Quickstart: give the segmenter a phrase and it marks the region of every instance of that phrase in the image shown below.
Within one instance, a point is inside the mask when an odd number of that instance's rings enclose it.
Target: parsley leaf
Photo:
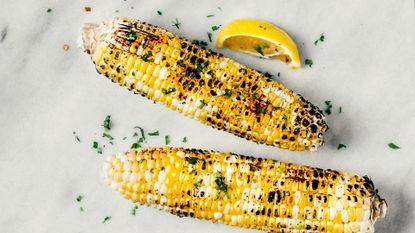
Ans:
[[[53,11],[51,10],[53,9],[49,8],[47,9],[47,13],[49,13]]]
[[[136,204],[131,210],[131,215],[135,216],[136,214],[136,210],[137,212],[138,207]]]
[[[207,32],[208,38],[210,43],[211,41],[212,43],[212,33],[211,32]]]
[[[165,137],[165,145],[169,145],[171,141],[170,138],[169,134],[168,136],[167,134]]]
[[[339,144],[337,148],[337,150],[339,150],[343,148],[347,148],[348,147],[344,144]]]
[[[110,130],[111,128],[111,116],[109,115],[107,115],[104,121],[102,126],[103,126],[105,130]]]
[[[309,67],[312,67],[313,63],[314,62],[310,59],[305,59],[305,65],[309,65]]]
[[[389,148],[394,149],[399,149],[401,148],[397,145],[393,143],[390,143],[388,144]]]
[[[212,26],[212,31],[215,31],[219,29],[222,25],[217,26],[213,25],[215,26]]]
[[[166,95],[174,92],[177,90],[175,88],[171,88],[167,89],[162,88],[161,91],[164,95]]]
[[[191,42],[197,45],[202,47],[206,47],[208,45],[207,42],[206,42],[202,40],[194,40]]]
[[[183,143],[187,143],[187,137],[183,137],[182,141]]]
[[[128,34],[127,39],[127,40],[131,41],[135,41],[137,38],[137,33],[134,31],[132,31],[132,32]]]
[[[326,102],[325,100],[326,107],[324,111],[326,114],[330,115],[331,113],[332,104],[331,101],[327,100]]]
[[[158,10],[157,11],[158,15],[160,15],[161,17],[162,13],[162,12]]]
[[[144,129],[138,126],[133,127],[136,128],[140,129],[141,136],[143,139],[143,140],[147,139],[145,137]]]
[[[342,113],[342,107],[340,105],[338,113],[340,113],[338,114]]]
[[[96,149],[96,150],[98,154],[102,154],[102,147],[99,146],[98,142],[94,141],[93,142],[92,148]]]
[[[113,217],[110,216],[106,216],[103,221],[102,223],[104,223],[108,221]]]
[[[198,159],[197,157],[188,157],[187,160],[189,163],[189,164],[194,165],[197,163]]]
[[[159,131],[154,131],[156,132],[149,132],[148,135],[151,136],[159,136]]]
[[[258,44],[254,45],[254,49],[260,54],[263,56],[264,56],[263,48],[264,49],[269,48],[269,45],[266,43],[261,43],[263,44]]]
[[[196,181],[193,185],[194,188],[198,189],[202,183],[202,180],[197,180],[199,181]]]
[[[232,91],[229,89],[225,89],[224,94],[223,92],[223,96],[227,97],[225,98],[230,98],[232,94]]]
[[[209,18],[214,16],[212,13],[211,15],[208,15],[205,17]]]
[[[76,199],[77,202],[81,202],[83,198],[82,194],[81,196],[80,194]]]
[[[105,132],[104,132],[102,136],[102,137],[107,138],[111,141],[114,139],[111,135]]]
[[[215,188],[220,192],[218,193],[223,192],[227,195],[228,195],[228,186],[225,181],[225,177],[221,175],[221,174],[217,172],[217,173],[214,174],[215,178],[215,182],[217,187]]]
[[[181,24],[176,17],[175,21],[172,21],[173,25],[171,26],[177,27],[175,28],[180,29]]]
[[[319,41],[322,42],[324,41],[325,37],[323,33],[322,33],[319,38],[320,39],[318,39],[314,41],[314,45],[318,45],[317,44]]]

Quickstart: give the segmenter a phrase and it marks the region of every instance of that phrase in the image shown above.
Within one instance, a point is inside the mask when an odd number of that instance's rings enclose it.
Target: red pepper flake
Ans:
[[[91,12],[92,8],[90,7],[84,7],[85,12]]]

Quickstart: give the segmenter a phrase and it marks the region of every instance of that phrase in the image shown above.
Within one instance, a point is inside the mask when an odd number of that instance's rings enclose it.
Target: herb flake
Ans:
[[[137,33],[134,31],[130,32],[127,36],[127,40],[131,41],[135,41],[137,38]]]
[[[314,62],[310,59],[305,59],[305,65],[309,65],[307,66],[312,67],[313,63]]]
[[[183,137],[182,141],[183,143],[187,143],[187,137]]]
[[[227,195],[228,195],[228,186],[225,181],[225,177],[219,173],[218,172],[214,174],[215,177],[216,189],[220,192],[218,193],[223,192]]]
[[[106,216],[103,221],[102,223],[104,223],[108,221],[113,217],[110,216]]]
[[[171,141],[170,138],[169,134],[168,136],[167,134],[165,137],[165,145],[169,145]]]
[[[104,121],[102,126],[103,126],[105,130],[110,130],[111,128],[111,115],[107,115]]]
[[[320,39],[315,40],[314,43],[315,47],[318,43],[319,42],[324,42],[325,38],[324,34],[322,33],[319,38]]]
[[[172,21],[173,25],[171,26],[177,27],[175,28],[180,29],[181,24],[176,17],[175,21]]]
[[[214,31],[215,31],[219,29],[222,25],[218,25],[218,26],[215,25],[211,27],[213,32]]]
[[[339,144],[337,148],[337,150],[339,150],[343,148],[347,148],[348,147],[344,144]]]
[[[210,43],[211,41],[212,43],[212,33],[211,32],[207,32],[208,38]]]
[[[189,164],[194,165],[197,163],[198,159],[197,157],[188,157],[187,162],[188,160]]]
[[[151,136],[159,136],[159,131],[155,131],[153,132],[149,132],[148,135]]]
[[[269,48],[269,45],[266,43],[261,43],[263,44],[258,44],[254,45],[254,47],[255,51],[256,51],[263,56],[264,56],[263,48],[264,49]]]
[[[49,8],[47,9],[47,13],[49,13],[53,11],[51,10],[53,9]]]
[[[213,17],[215,16],[212,14],[210,15],[205,16],[208,18]]]
[[[389,148],[394,149],[399,149],[401,148],[397,145],[391,142],[391,143],[388,144]]]
[[[332,104],[330,100],[326,100],[328,101],[325,101],[326,108],[325,108],[324,112],[329,115],[331,114],[331,112]]]
[[[171,88],[167,89],[162,88],[161,91],[164,95],[166,95],[174,92],[177,90],[175,88]]]
[[[138,207],[136,204],[131,210],[131,215],[135,216],[137,211]]]
[[[161,16],[162,14],[162,12],[158,10],[157,9],[157,14]]]

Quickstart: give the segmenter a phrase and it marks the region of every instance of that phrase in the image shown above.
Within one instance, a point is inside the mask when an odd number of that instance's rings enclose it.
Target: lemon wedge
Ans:
[[[296,69],[301,67],[301,63],[298,50],[295,43],[285,31],[276,26],[264,21],[252,19],[237,19],[222,27],[218,34],[216,41],[216,47],[220,49],[224,47],[236,51],[238,51],[265,58],[274,59],[278,59],[285,63],[287,63],[291,68]]]

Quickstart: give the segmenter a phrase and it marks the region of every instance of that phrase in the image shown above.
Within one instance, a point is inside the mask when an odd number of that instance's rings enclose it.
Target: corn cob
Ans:
[[[83,45],[86,52],[90,54],[99,74],[103,74],[114,82],[126,87],[136,93],[163,104],[172,109],[194,118],[207,125],[230,132],[238,136],[261,143],[291,150],[314,150],[323,143],[323,133],[327,128],[323,114],[318,108],[307,101],[301,96],[286,88],[281,84],[273,80],[267,75],[249,68],[221,55],[192,43],[173,34],[150,24],[124,18],[116,18],[98,25],[94,24],[86,24],[83,28]]]
[[[272,232],[329,232],[334,233],[373,232],[376,219],[384,216],[387,208],[386,202],[378,196],[377,191],[369,178],[331,170],[326,170],[271,160],[242,156],[229,153],[222,153],[191,149],[175,148],[147,148],[116,155],[108,158],[104,167],[105,180],[108,185],[122,194],[125,198],[142,205],[149,205],[182,217],[187,216],[219,222],[233,226],[257,229]]]

